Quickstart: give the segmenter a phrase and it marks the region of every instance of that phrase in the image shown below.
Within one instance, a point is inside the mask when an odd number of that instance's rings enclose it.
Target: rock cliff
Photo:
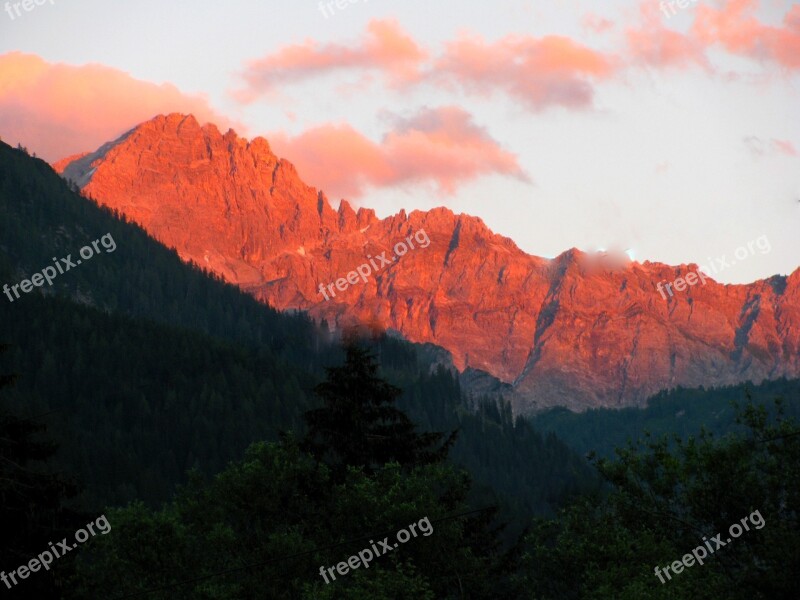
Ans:
[[[551,260],[525,254],[511,240],[490,231],[480,219],[441,208],[378,219],[372,209],[353,210],[346,200],[334,211],[323,193],[303,183],[291,162],[276,157],[263,137],[247,142],[230,130],[223,134],[212,124],[201,126],[192,115],[157,116],[94,152],[57,162],[57,169],[97,202],[121,211],[187,260],[207,268],[279,309],[302,309],[333,324],[377,321],[414,342],[432,342],[451,352],[456,367],[484,370],[515,388],[515,409],[525,412],[556,404],[576,409],[635,405],[661,389],[679,386],[720,385],[800,374],[800,268],[788,277],[777,276],[747,285],[722,285],[710,279],[664,299],[655,286],[695,270],[697,266],[630,262],[622,257],[589,255],[573,248]],[[334,284],[364,264],[381,267],[356,283]],[[401,256],[394,256],[398,242],[415,245]]]

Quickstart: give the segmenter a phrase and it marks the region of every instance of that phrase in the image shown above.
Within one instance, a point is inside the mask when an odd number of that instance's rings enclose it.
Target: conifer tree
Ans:
[[[378,365],[373,354],[350,341],[345,345],[346,357],[343,366],[327,368],[327,380],[315,386],[315,393],[323,400],[323,406],[306,412],[304,416],[308,429],[303,446],[317,457],[335,466],[364,466],[367,471],[393,461],[408,467],[438,462],[445,459],[458,433],[453,431],[443,443],[444,434],[439,432],[416,433],[414,423],[394,404],[402,391],[377,376]]]

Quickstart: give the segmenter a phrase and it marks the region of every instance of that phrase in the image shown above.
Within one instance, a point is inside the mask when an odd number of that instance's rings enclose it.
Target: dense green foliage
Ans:
[[[800,598],[800,584],[796,576],[800,565],[800,432],[796,421],[784,418],[779,409],[777,419],[769,418],[765,406],[748,405],[740,414],[744,430],[719,437],[705,431],[686,440],[649,439],[621,450],[617,460],[598,459],[597,467],[613,489],[609,495],[600,499],[584,498],[554,520],[540,522],[531,534],[525,581],[539,600],[604,600],[611,597],[621,600],[675,599],[784,600]],[[701,565],[695,564],[661,583],[654,570],[673,563],[720,532],[723,544]],[[761,518],[751,518],[750,522],[765,520],[760,528],[751,527],[729,542],[729,527],[757,511]]]
[[[175,500],[160,511],[151,511],[139,504],[109,512],[114,535],[93,539],[76,581],[76,598],[108,597],[170,585],[249,565],[256,566],[148,595],[154,599],[177,599],[334,598],[393,599],[443,598],[460,584],[475,592],[474,598],[501,598],[491,595],[494,584],[488,573],[499,557],[486,551],[470,519],[434,523],[437,518],[467,510],[464,501],[468,484],[463,476],[445,464],[417,467],[409,471],[392,464],[377,469],[370,477],[360,469],[351,469],[344,480],[335,484],[327,467],[301,451],[290,438],[281,443],[257,444],[249,450],[243,462],[232,465],[207,485],[195,479]],[[319,575],[320,566],[333,566],[370,545],[369,539],[379,540],[425,517],[434,522],[431,536],[418,536],[370,565],[328,584]],[[356,541],[320,550],[350,540]]]
[[[153,590],[149,597],[200,599],[310,598],[397,599],[461,597],[464,589],[474,598],[515,598],[508,575],[515,570],[513,552],[504,554],[486,516],[446,518],[467,511],[468,476],[444,463],[447,445],[428,453],[427,448],[442,438],[441,434],[416,432],[406,417],[393,405],[400,391],[376,377],[376,366],[369,353],[350,344],[344,366],[329,369],[328,379],[315,388],[325,404],[304,414],[310,426],[306,442],[318,455],[305,454],[291,436],[284,436],[280,443],[253,445],[242,463],[233,464],[207,484],[197,475],[173,502],[156,512],[137,504],[111,513],[116,535],[96,540],[88,557],[81,561],[75,581],[76,598]],[[410,542],[396,545],[392,555],[378,556],[368,570],[354,570],[349,576],[319,575],[319,567],[340,563],[373,543],[371,538],[395,540],[395,531],[425,519],[432,525]],[[397,447],[397,455],[384,443],[388,438]]]

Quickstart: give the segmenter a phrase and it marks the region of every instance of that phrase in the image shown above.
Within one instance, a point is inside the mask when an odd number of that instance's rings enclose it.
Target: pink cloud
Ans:
[[[707,45],[719,44],[730,53],[749,57],[757,60],[773,62],[787,69],[800,69],[800,5],[794,4],[784,16],[782,28],[762,24],[752,14],[758,7],[758,0],[729,0],[721,10],[708,6],[699,6],[692,31],[697,38]]]
[[[242,127],[218,115],[203,97],[184,94],[172,84],[159,85],[138,80],[119,70],[95,64],[76,66],[48,62],[35,55],[14,52],[0,56],[0,134],[7,143],[21,143],[43,158],[52,162],[65,156],[92,149],[118,136],[137,124],[158,114],[178,111],[193,114],[201,121],[212,121],[221,125]]]
[[[252,102],[258,95],[270,91],[278,84],[295,82],[343,69],[375,69],[387,74],[395,85],[409,82],[419,78],[418,67],[428,56],[401,27],[396,21],[373,20],[368,24],[365,38],[356,46],[333,44],[323,45],[310,40],[302,44],[288,46],[266,57],[249,62],[243,74],[248,87],[235,93],[236,98],[243,102]]]
[[[693,9],[693,23],[687,34],[663,26],[666,20],[659,13],[657,4],[647,1],[640,5],[642,23],[625,31],[632,62],[637,62],[656,67],[686,67],[697,65],[710,69],[710,64],[706,56],[707,48],[720,45],[727,53],[766,62],[773,62],[787,69],[800,69],[800,5],[794,4],[784,16],[782,27],[766,25],[757,20],[752,14],[758,7],[758,0],[727,0],[720,9],[700,2]]]
[[[613,70],[611,59],[566,37],[550,36],[539,38],[528,36],[508,36],[492,43],[477,37],[463,37],[446,44],[444,53],[437,60],[429,60],[429,52],[416,43],[395,21],[371,21],[366,34],[358,45],[322,44],[312,41],[285,47],[270,55],[248,63],[243,75],[247,87],[234,93],[234,97],[244,103],[250,103],[262,94],[274,91],[281,84],[303,81],[346,69],[359,70],[363,72],[377,71],[386,75],[392,86],[405,86],[429,82],[448,87],[457,86],[467,91],[486,94],[499,89],[521,100],[531,108],[538,110],[553,105],[581,108],[591,104],[593,93],[591,81],[609,77]]]
[[[296,164],[302,177],[337,197],[355,198],[364,194],[367,187],[404,186],[423,183],[435,184],[442,195],[453,195],[460,185],[484,175],[497,174],[511,176],[524,181],[530,181],[518,163],[515,155],[502,149],[484,129],[474,124],[470,115],[458,107],[443,107],[436,109],[424,109],[409,119],[396,119],[392,130],[385,134],[380,143],[373,142],[348,125],[322,125],[292,138],[282,133],[273,133],[269,137],[273,149]]]
[[[524,102],[531,109],[540,110],[553,105],[560,105],[572,108],[583,108],[591,105],[593,98],[592,81],[610,77],[614,70],[613,61],[605,55],[562,36],[535,37],[511,35],[492,43],[485,42],[482,38],[462,36],[458,40],[448,43],[444,55],[436,62],[434,78],[445,83],[456,83],[468,91],[487,94],[497,88]]]
[[[772,141],[773,146],[777,152],[779,152],[789,156],[797,156],[797,152],[793,145],[790,141],[774,139]]]
[[[243,74],[247,86],[235,95],[241,102],[251,102],[260,95],[277,90],[281,84],[302,81],[347,69],[358,72],[361,76],[359,87],[370,81],[376,72],[385,76],[391,85],[399,87],[429,83],[453,91],[489,96],[499,91],[521,102],[530,110],[539,111],[554,106],[580,109],[592,107],[596,85],[620,73],[625,66],[642,65],[658,68],[684,68],[699,66],[710,72],[713,68],[706,54],[709,47],[718,45],[730,53],[776,63],[788,69],[800,68],[800,5],[793,5],[785,15],[781,28],[762,24],[751,15],[759,0],[724,0],[722,9],[713,8],[706,2],[692,7],[693,24],[687,32],[669,28],[658,1],[642,0],[639,6],[640,20],[623,31],[624,57],[595,50],[566,36],[508,35],[492,42],[475,35],[464,34],[445,43],[442,52],[435,54],[422,47],[395,21],[371,21],[361,41],[353,45],[323,44],[312,41],[285,47],[272,54],[248,64]],[[589,12],[582,19],[583,28],[600,33],[613,29],[614,22]]]
[[[660,14],[656,3],[648,1],[640,5],[640,12],[642,19],[641,25],[627,28],[625,33],[631,62],[643,64],[654,67],[686,67],[698,64],[710,70],[710,65],[705,55],[705,46],[691,35],[684,34],[665,27],[663,15]]]

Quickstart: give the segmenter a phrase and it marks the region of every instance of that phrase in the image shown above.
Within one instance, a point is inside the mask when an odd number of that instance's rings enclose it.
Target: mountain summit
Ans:
[[[455,214],[445,208],[399,214],[380,220],[370,208],[356,211],[344,200],[335,211],[323,193],[304,183],[291,163],[274,155],[264,137],[246,141],[230,130],[223,135],[213,124],[200,125],[192,115],[173,114],[154,118],[91,153],[59,161],[55,167],[93,199],[124,214],[182,257],[210,270],[279,309],[302,309],[331,323],[375,322],[400,332],[410,341],[435,343],[449,351],[457,368],[483,370],[514,387],[516,409],[523,412],[557,404],[575,409],[636,405],[658,390],[679,386],[720,385],[800,374],[800,268],[788,277],[776,276],[747,285],[722,285],[710,279],[664,299],[655,286],[698,269],[695,265],[674,266],[591,255],[572,249],[551,260],[528,255],[509,239],[491,232],[479,218]],[[342,284],[360,265],[373,264],[368,276]],[[395,257],[395,243],[416,246]]]

